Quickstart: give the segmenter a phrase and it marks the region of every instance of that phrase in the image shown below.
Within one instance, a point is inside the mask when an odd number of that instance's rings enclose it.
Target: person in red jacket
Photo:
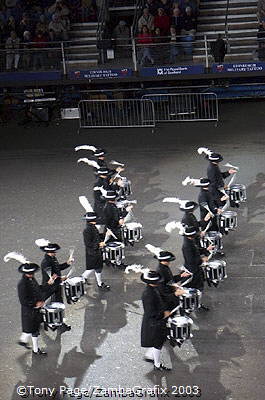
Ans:
[[[138,61],[142,67],[144,64],[146,59],[152,63],[150,64],[154,64],[154,60],[151,51],[150,46],[153,42],[153,38],[147,27],[148,26],[143,26],[141,33],[137,36],[137,41],[138,57]]]
[[[161,8],[159,8],[157,14],[154,19],[154,26],[155,28],[159,27],[162,36],[167,36],[169,35],[170,25],[170,18],[169,16],[165,14],[164,10]]]
[[[44,48],[48,48],[47,43],[48,41],[46,35],[41,31],[37,31],[35,36],[33,40],[34,44],[34,50],[33,65],[33,69],[37,69],[38,66],[40,69],[44,68],[45,64],[45,54],[47,57],[47,49],[45,52]]]

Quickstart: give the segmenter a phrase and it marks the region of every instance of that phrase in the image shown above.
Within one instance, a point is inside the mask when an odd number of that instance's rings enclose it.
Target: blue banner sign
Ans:
[[[60,80],[61,78],[61,72],[59,71],[49,71],[47,72],[8,72],[0,73],[0,81],[11,82],[23,81],[26,82],[32,81],[36,82],[41,81],[45,81]]]
[[[247,63],[242,62],[242,63],[221,64],[214,64],[211,71],[220,73],[229,72],[234,72],[238,73],[245,72],[260,72],[265,71],[265,62],[245,62]]]
[[[106,69],[90,70],[72,71],[69,75],[70,79],[103,79],[122,78],[126,78],[132,76],[132,69],[128,68],[123,68],[125,69]]]
[[[173,66],[151,67],[141,68],[140,73],[141,76],[150,77],[162,77],[178,75],[191,74],[203,74],[204,72],[204,65],[189,65],[185,66]]]

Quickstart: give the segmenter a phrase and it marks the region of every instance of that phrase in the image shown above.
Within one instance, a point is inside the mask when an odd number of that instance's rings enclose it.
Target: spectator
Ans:
[[[185,11],[185,14],[183,24],[183,28],[181,31],[181,37],[182,35],[181,41],[183,42],[183,46],[184,54],[189,55],[187,56],[192,56],[193,48],[193,43],[194,37],[196,30],[196,20],[192,13],[192,9],[188,6]]]
[[[154,29],[154,18],[149,12],[148,8],[144,8],[143,10],[143,14],[142,15],[138,21],[138,26],[139,32],[142,32],[143,27],[145,26],[151,33]]]
[[[12,31],[16,31],[17,26],[15,20],[13,16],[10,16],[8,19],[7,24],[5,26],[5,36],[8,37],[9,37]]]
[[[179,54],[179,43],[178,45],[179,40],[177,36],[177,32],[175,26],[171,26],[170,29],[170,36],[171,34],[170,43],[170,63],[172,64],[176,63],[177,59],[177,57]]]
[[[257,33],[258,43],[258,59],[264,61],[265,59],[265,19],[263,19],[262,24],[259,25],[259,29]]]
[[[128,47],[130,35],[130,30],[125,21],[121,20],[118,24],[114,29],[113,34],[113,38],[117,41],[115,42],[116,46],[116,49],[117,55],[122,57],[123,56],[127,53],[128,53],[128,48],[124,47],[126,44]]]
[[[161,8],[158,9],[158,14],[155,16],[154,21],[154,28],[159,27],[162,36],[168,36],[170,28],[170,20],[169,16],[165,14],[164,10]]]
[[[54,4],[50,7],[49,6],[48,12],[52,15],[56,15],[59,17],[63,18],[68,16],[70,11],[69,11],[68,7],[64,4],[64,2],[60,0],[56,0]]]
[[[7,71],[10,71],[14,63],[14,69],[17,70],[20,57],[19,48],[20,44],[20,40],[17,36],[16,32],[15,31],[11,31],[10,35],[6,41],[6,42],[5,46],[7,50],[6,55],[6,67]]]
[[[163,9],[165,14],[169,16],[170,14],[171,16],[172,10],[172,5],[170,0],[160,0],[158,6],[158,8],[162,8]]]
[[[46,21],[45,15],[43,13],[39,18],[39,20],[36,25],[35,30],[36,31],[42,32],[46,37],[47,39],[49,35],[48,34],[48,25]]]
[[[193,10],[192,11],[193,16],[197,16],[198,8],[196,0],[180,0],[175,3],[174,2],[173,8],[175,4],[179,7],[182,13],[185,13],[186,8],[189,7]]]
[[[141,66],[145,65],[146,60],[151,62],[151,64],[154,64],[154,60],[151,53],[150,46],[153,42],[153,39],[151,34],[147,26],[143,26],[141,33],[138,35],[137,40],[137,44],[139,45],[138,58],[138,62]]]
[[[58,17],[59,16],[53,15],[52,17],[52,21],[50,22],[48,27],[49,31],[50,39],[52,41],[58,41],[67,40],[67,32],[64,26]]]
[[[29,31],[31,34],[33,31],[33,24],[32,24],[28,15],[29,14],[23,13],[22,19],[18,27],[18,34],[20,38],[24,38],[23,37],[25,31]]]
[[[165,37],[161,37],[160,27],[156,27],[154,32],[153,41],[156,45],[152,46],[152,55],[154,59],[155,63],[155,64],[159,64],[163,63],[165,57],[164,52],[165,47],[167,47],[164,45],[165,39],[166,41]]]
[[[180,9],[177,7],[173,9],[173,14],[171,20],[171,26],[174,26],[176,31],[176,33],[179,37],[181,34],[181,30],[183,29],[184,25],[184,18],[182,14],[181,13]]]
[[[224,62],[224,58],[227,51],[226,44],[224,40],[222,39],[222,35],[220,34],[218,34],[218,36],[215,42],[211,42],[211,54],[213,55],[215,63],[222,63]]]
[[[28,70],[30,70],[32,63],[31,40],[31,34],[29,31],[25,31],[23,35],[23,52],[22,59],[23,69]]]
[[[43,49],[48,46],[47,45],[47,38],[43,32],[39,31],[37,31],[35,36],[33,40],[34,44],[34,49],[35,49],[34,53],[33,62],[33,68],[35,69],[40,68],[40,69],[44,68],[45,64],[45,60],[47,52]]]
[[[5,0],[6,12],[7,17],[13,16],[14,11],[16,6],[17,0]]]
[[[257,7],[257,17],[260,24],[262,24],[263,20],[265,17],[265,0],[258,0]]]
[[[158,5],[156,1],[157,0],[147,0],[145,4],[145,8],[147,8],[150,14],[154,16],[157,14]]]

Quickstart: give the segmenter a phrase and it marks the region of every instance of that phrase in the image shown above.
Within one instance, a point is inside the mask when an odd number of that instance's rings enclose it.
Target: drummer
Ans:
[[[224,182],[224,179],[237,172],[236,169],[231,168],[227,171],[223,172],[222,173],[219,167],[219,163],[224,160],[223,159],[222,155],[205,148],[200,149],[204,149],[203,153],[207,153],[205,158],[210,162],[207,169],[207,178],[210,180],[209,191],[213,196],[213,198],[218,208],[224,206],[229,197],[225,192],[225,190],[227,187]]]
[[[142,295],[142,299],[144,312],[141,329],[141,346],[148,349],[146,354],[145,361],[154,362],[154,371],[170,371],[170,368],[164,365],[161,361],[161,350],[163,345],[166,340],[167,333],[166,326],[166,318],[170,316],[170,312],[167,305],[164,302],[159,291],[159,287],[163,281],[163,279],[159,273],[155,271],[147,271],[141,275],[141,280],[147,285]],[[181,288],[176,291],[176,296],[181,296],[184,292]]]
[[[42,277],[42,284],[45,284],[54,273],[57,275],[58,286],[54,294],[51,299],[52,302],[57,302],[64,303],[63,296],[63,289],[60,283],[66,280],[68,276],[62,276],[62,271],[70,267],[74,260],[72,257],[69,257],[67,261],[63,263],[59,263],[56,257],[56,253],[61,247],[56,243],[52,243],[47,240],[43,239],[37,239],[35,242],[39,247],[45,254],[43,259],[41,263]],[[59,328],[61,333],[71,330],[71,326],[64,323]]]
[[[188,277],[192,277],[192,279],[187,283],[183,285],[190,288],[198,289],[202,291],[204,287],[204,276],[203,271],[201,266],[202,262],[207,262],[209,258],[204,255],[201,256],[199,249],[196,244],[196,238],[198,234],[198,230],[193,226],[185,227],[184,235],[184,239],[182,247],[182,251],[184,259],[184,272],[181,276]],[[207,311],[210,309],[206,306],[201,303],[201,308]]]

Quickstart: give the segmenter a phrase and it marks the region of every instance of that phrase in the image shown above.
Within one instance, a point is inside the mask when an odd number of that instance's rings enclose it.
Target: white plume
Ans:
[[[21,263],[21,264],[30,263],[21,253],[13,252],[8,252],[4,257],[4,262],[7,262],[12,259],[17,261]]]
[[[96,161],[87,159],[88,158],[82,158],[78,159],[77,163],[82,162],[83,162],[89,165],[90,166],[91,166],[98,169],[100,168],[100,166]]]
[[[91,205],[85,196],[79,196],[79,201],[81,205],[82,205],[86,212],[94,212],[94,211]]]
[[[124,272],[128,274],[131,270],[132,271],[136,273],[143,273],[150,270],[148,269],[150,268],[147,268],[142,265],[137,264],[134,264],[127,266],[125,270],[126,271]]]
[[[223,166],[231,168],[237,170],[239,170],[239,167],[233,165],[229,163],[224,164]]]
[[[124,167],[125,164],[118,162],[114,160],[112,160],[111,159],[110,164],[113,165]]]
[[[201,184],[200,183],[200,179],[190,178],[189,176],[187,177],[182,181],[182,185],[185,186],[189,185],[188,184],[193,186]]]
[[[162,249],[158,247],[156,247],[150,244],[146,244],[145,246],[147,249],[148,250],[155,255],[158,256],[163,249]]]
[[[171,233],[174,229],[178,228],[177,222],[176,221],[172,221],[168,223],[167,223],[165,227],[165,230],[169,233]]]
[[[39,247],[43,247],[48,246],[48,245],[50,242],[49,240],[42,238],[40,239],[35,240],[35,244]]]
[[[166,197],[168,198],[164,198],[163,201],[164,202],[168,202],[180,204],[181,206],[185,206],[185,204],[190,200],[180,200],[179,198],[173,197]]]
[[[214,152],[209,149],[205,147],[201,147],[197,149],[197,151],[200,155],[204,153],[205,154],[209,156],[210,155]]]
[[[87,145],[82,145],[75,147],[75,151],[78,151],[82,149],[85,150],[90,150],[94,152],[98,149],[97,148],[93,146]]]

